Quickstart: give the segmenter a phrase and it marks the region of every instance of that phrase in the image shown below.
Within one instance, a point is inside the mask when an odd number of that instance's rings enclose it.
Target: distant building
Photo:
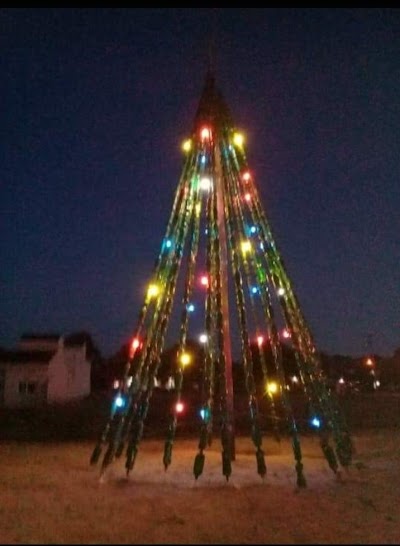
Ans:
[[[87,356],[86,342],[73,334],[66,337],[56,334],[23,334],[15,350],[0,350],[0,407],[20,408],[25,407],[31,407],[46,403],[63,402],[84,397],[90,394],[91,363]]]

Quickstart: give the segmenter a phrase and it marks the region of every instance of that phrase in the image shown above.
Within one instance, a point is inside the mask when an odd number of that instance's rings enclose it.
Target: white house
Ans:
[[[35,406],[45,403],[63,402],[84,397],[90,394],[91,386],[91,361],[87,358],[86,342],[75,335],[65,337],[57,334],[23,334],[15,350],[0,350],[0,406],[13,408]]]

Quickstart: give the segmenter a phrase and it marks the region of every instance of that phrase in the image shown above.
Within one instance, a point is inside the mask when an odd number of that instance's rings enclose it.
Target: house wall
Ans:
[[[63,350],[59,350],[54,356],[49,363],[48,372],[48,403],[65,401],[68,397],[66,392],[67,376],[67,371],[64,362]]]
[[[90,381],[91,363],[86,360],[86,349],[84,345],[76,347],[67,347],[63,346],[59,352],[58,351],[49,364],[49,375],[48,402],[63,402],[72,399],[86,396],[90,394]]]
[[[91,384],[90,380],[91,370],[91,363],[86,360],[86,345],[76,347],[72,347],[64,348],[64,361],[67,371],[67,379],[66,390],[70,398],[82,397],[90,394],[90,390]]]
[[[3,397],[3,402],[5,406],[14,408],[31,406],[46,402],[47,392],[47,385],[48,377],[47,372],[48,364],[26,363],[23,364],[7,364],[5,367],[5,377]],[[25,383],[35,383],[35,389],[33,393],[21,393],[19,388],[20,382]]]
[[[36,339],[22,340],[18,349],[26,351],[31,350],[34,358],[34,351],[51,349],[57,351],[49,361],[36,361],[29,362],[3,361],[0,366],[1,370],[0,383],[0,404],[11,408],[33,406],[46,402],[64,402],[76,398],[81,398],[90,394],[91,388],[91,362],[86,359],[86,345],[65,345],[62,336],[58,340]]]

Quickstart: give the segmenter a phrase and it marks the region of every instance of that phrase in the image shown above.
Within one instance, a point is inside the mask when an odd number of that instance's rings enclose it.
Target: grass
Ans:
[[[99,468],[88,465],[93,443],[88,441],[42,442],[2,442],[0,452],[0,491],[0,543],[5,544],[359,544],[398,544],[400,536],[399,493],[396,485],[400,469],[400,432],[387,429],[360,432],[355,437],[357,453],[354,463],[339,481],[327,467],[316,438],[309,436],[302,440],[304,469],[308,484],[306,489],[296,489],[293,458],[289,441],[284,440],[279,444],[267,438],[264,442],[268,472],[264,481],[257,475],[253,446],[248,437],[237,437],[237,454],[230,480],[226,481],[221,472],[220,444],[217,440],[206,452],[206,463],[203,475],[196,482],[192,473],[193,459],[197,450],[197,441],[177,438],[171,466],[166,473],[162,464],[162,439],[146,439],[142,442],[135,467],[128,480],[125,475],[122,460],[114,461],[103,481],[99,479]]]
[[[98,466],[90,466],[89,461],[95,442],[107,419],[111,401],[109,396],[99,395],[65,405],[51,406],[33,410],[0,410],[0,544],[7,544],[219,544],[279,544],[396,544],[400,542],[399,490],[396,486],[400,470],[399,398],[382,394],[345,399],[342,405],[351,424],[356,451],[353,463],[339,481],[326,464],[316,434],[301,434],[304,471],[308,485],[306,489],[296,488],[293,455],[289,438],[283,435],[280,442],[274,441],[267,427],[263,441],[268,473],[263,480],[257,475],[255,453],[245,418],[240,413],[232,475],[227,482],[221,471],[221,446],[217,437],[207,450],[205,470],[197,481],[193,478],[193,462],[198,449],[198,436],[189,413],[178,428],[171,465],[167,472],[161,464],[169,399],[164,394],[154,397],[135,466],[128,480],[125,474],[124,457],[115,461],[101,480]]]

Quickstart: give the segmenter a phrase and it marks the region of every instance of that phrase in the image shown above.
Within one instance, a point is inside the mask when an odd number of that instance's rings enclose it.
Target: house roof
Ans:
[[[0,363],[20,364],[29,363],[48,364],[51,359],[56,353],[58,349],[57,344],[52,342],[58,342],[62,336],[54,333],[25,333],[20,336],[20,342],[25,342],[34,341],[45,342],[45,347],[41,348],[27,348],[5,349],[0,347]],[[71,334],[64,339],[64,346],[68,348],[84,346],[88,339],[87,334],[80,332]]]
[[[0,363],[12,363],[16,364],[25,363],[48,363],[54,355],[56,351],[24,350],[0,350]]]
[[[25,333],[20,336],[20,341],[58,341],[62,336],[61,334],[51,333]],[[64,337],[64,344],[67,346],[81,346],[85,344],[90,336],[84,332],[76,332]]]

